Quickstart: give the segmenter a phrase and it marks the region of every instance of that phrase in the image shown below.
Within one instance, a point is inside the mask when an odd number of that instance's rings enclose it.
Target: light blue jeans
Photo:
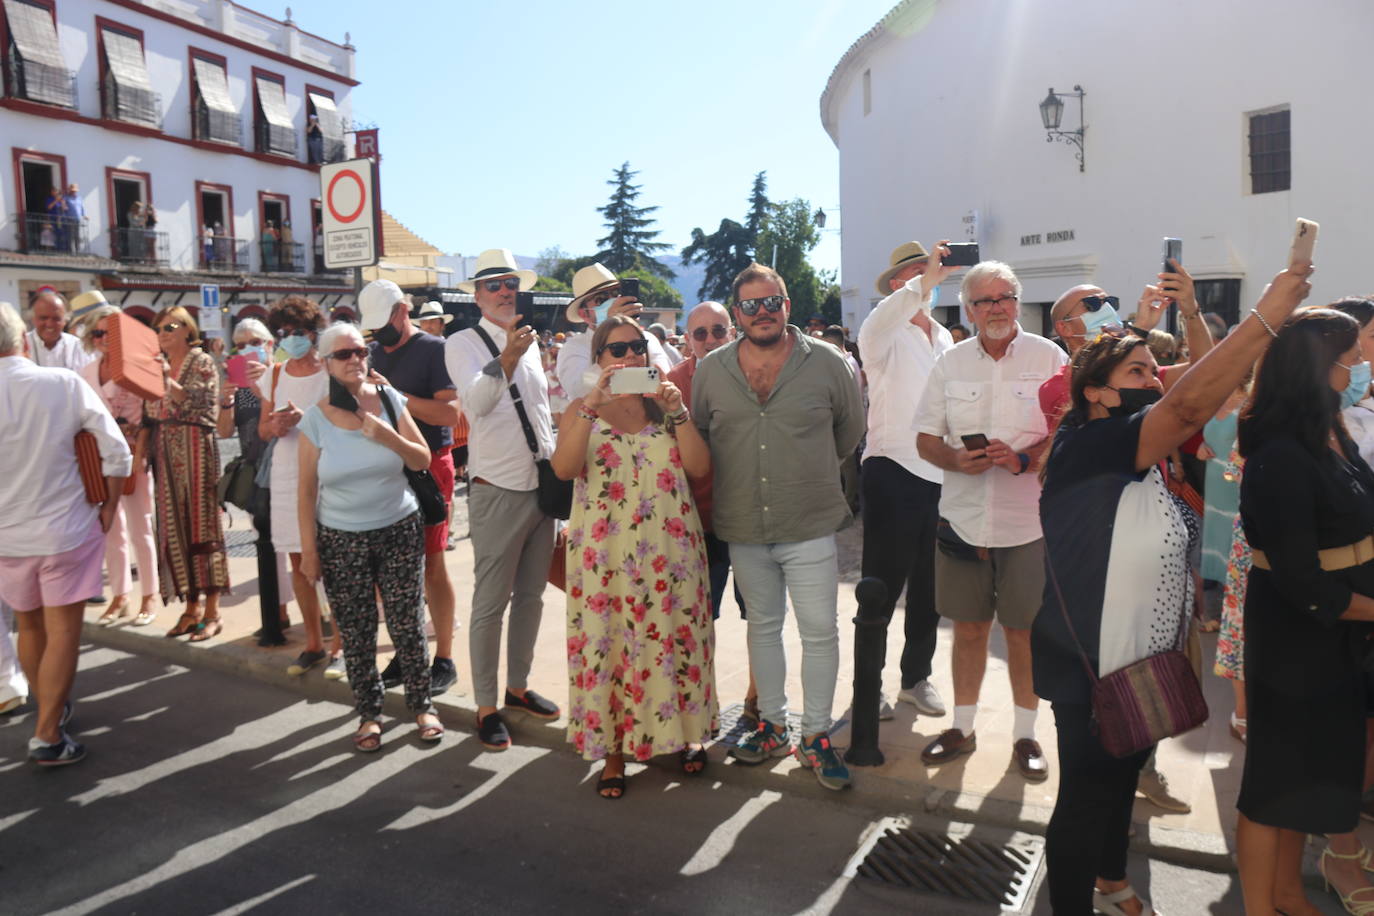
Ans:
[[[758,691],[758,700],[761,717],[781,727],[786,723],[786,660],[782,637],[787,600],[790,595],[803,648],[802,668],[803,700],[802,734],[810,737],[829,730],[839,664],[839,644],[837,624],[838,566],[834,535],[799,542],[772,544],[730,544],[731,564],[747,610],[749,656]]]

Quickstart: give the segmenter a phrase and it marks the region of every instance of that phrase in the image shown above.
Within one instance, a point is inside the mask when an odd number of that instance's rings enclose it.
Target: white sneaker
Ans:
[[[885,697],[880,697],[879,720],[884,721],[892,720],[895,716],[895,711],[892,703]]]
[[[898,694],[898,700],[912,705],[922,714],[934,717],[941,717],[946,715],[947,710],[941,697],[934,685],[928,680],[924,680],[909,688],[902,688]]]

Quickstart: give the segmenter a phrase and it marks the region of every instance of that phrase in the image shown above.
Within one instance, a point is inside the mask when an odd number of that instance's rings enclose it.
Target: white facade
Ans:
[[[840,151],[843,308],[846,323],[855,329],[879,297],[873,283],[895,245],[907,240],[977,240],[983,257],[1010,262],[1024,283],[1022,324],[1039,333],[1044,309],[1071,285],[1091,281],[1120,296],[1129,310],[1159,269],[1162,236],[1180,237],[1186,268],[1198,279],[1237,281],[1242,315],[1286,262],[1296,216],[1321,222],[1311,304],[1374,290],[1374,278],[1366,268],[1371,234],[1363,225],[1374,201],[1369,169],[1374,127],[1361,61],[1374,32],[1374,5],[1365,0],[1314,0],[1299,7],[1273,0],[1124,0],[1112,3],[1057,0],[903,0],[840,60],[821,99],[821,120]],[[1286,109],[1291,112],[1291,190],[1252,193],[1249,138],[1250,114]],[[1050,87],[1062,94],[1078,83],[1085,91],[1085,170],[1080,172],[1072,146],[1047,142],[1038,107]],[[1078,102],[1067,96],[1061,130],[1079,126]],[[957,302],[957,276],[940,294],[944,306]],[[1235,292],[1235,282],[1207,284],[1209,293]]]
[[[350,93],[356,82],[353,49],[301,31],[294,23],[273,20],[225,0],[40,0],[3,0],[0,16],[6,68],[12,74],[14,56],[25,53],[13,41],[16,2],[51,8],[62,60],[75,77],[76,108],[33,101],[10,75],[0,99],[0,134],[14,170],[0,179],[0,299],[23,304],[29,290],[47,282],[65,291],[100,287],[113,302],[153,312],[176,301],[185,306],[198,305],[200,283],[217,283],[234,310],[263,305],[289,292],[305,292],[330,307],[352,305],[351,275],[321,271],[313,250],[312,213],[320,197],[318,166],[308,162],[307,109],[319,108],[307,93],[335,102],[331,133],[341,137],[351,112]],[[161,127],[121,119],[105,93],[110,46],[101,37],[107,27],[139,39]],[[222,61],[230,101],[242,125],[240,143],[215,142],[192,128],[196,89],[192,54]],[[67,224],[47,234],[33,190],[46,167],[54,182],[77,183],[84,210],[84,252]],[[279,84],[288,125],[280,119],[279,143],[294,142],[293,154],[258,152],[257,128],[272,100],[259,98],[258,77]],[[127,204],[136,197],[156,213],[156,227],[131,229]],[[291,244],[262,244],[264,223],[290,220]],[[204,226],[219,222],[217,249]]]

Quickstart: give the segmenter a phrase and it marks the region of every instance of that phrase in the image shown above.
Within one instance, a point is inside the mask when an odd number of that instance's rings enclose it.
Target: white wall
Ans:
[[[1374,290],[1374,274],[1365,267],[1372,237],[1365,224],[1374,201],[1369,165],[1374,144],[1374,105],[1367,96],[1366,49],[1374,34],[1374,5],[1366,0],[1311,0],[1299,7],[1277,0],[1126,0],[914,0],[903,5],[909,20],[923,7],[935,8],[925,25],[909,35],[878,34],[846,64],[823,113],[833,128],[840,155],[843,307],[854,328],[877,294],[872,284],[894,246],[908,239],[961,238],[964,213],[978,209],[983,257],[1009,261],[1023,278],[1026,302],[1051,301],[1072,284],[1093,281],[1132,302],[1157,271],[1161,236],[1183,238],[1185,265],[1197,277],[1242,277],[1241,308],[1246,309],[1285,262],[1295,216],[1322,222],[1311,303]],[[1292,108],[1292,191],[1249,195],[1245,113],[1281,105]],[[1037,106],[1049,87],[1066,92],[1077,82],[1086,89],[1086,172],[1080,174],[1070,146],[1046,142]],[[1074,240],[1023,247],[1021,236],[1070,229]],[[871,71],[872,113],[863,115],[863,71]],[[1078,127],[1077,102],[1066,100],[1063,128]],[[954,288],[942,291],[943,303],[953,303]]]

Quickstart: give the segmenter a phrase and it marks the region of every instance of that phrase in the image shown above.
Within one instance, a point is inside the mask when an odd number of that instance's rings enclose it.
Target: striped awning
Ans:
[[[49,9],[23,0],[3,0],[9,34],[14,44],[17,61],[18,94],[24,98],[70,108],[75,108],[74,79],[61,53],[54,19]]]

